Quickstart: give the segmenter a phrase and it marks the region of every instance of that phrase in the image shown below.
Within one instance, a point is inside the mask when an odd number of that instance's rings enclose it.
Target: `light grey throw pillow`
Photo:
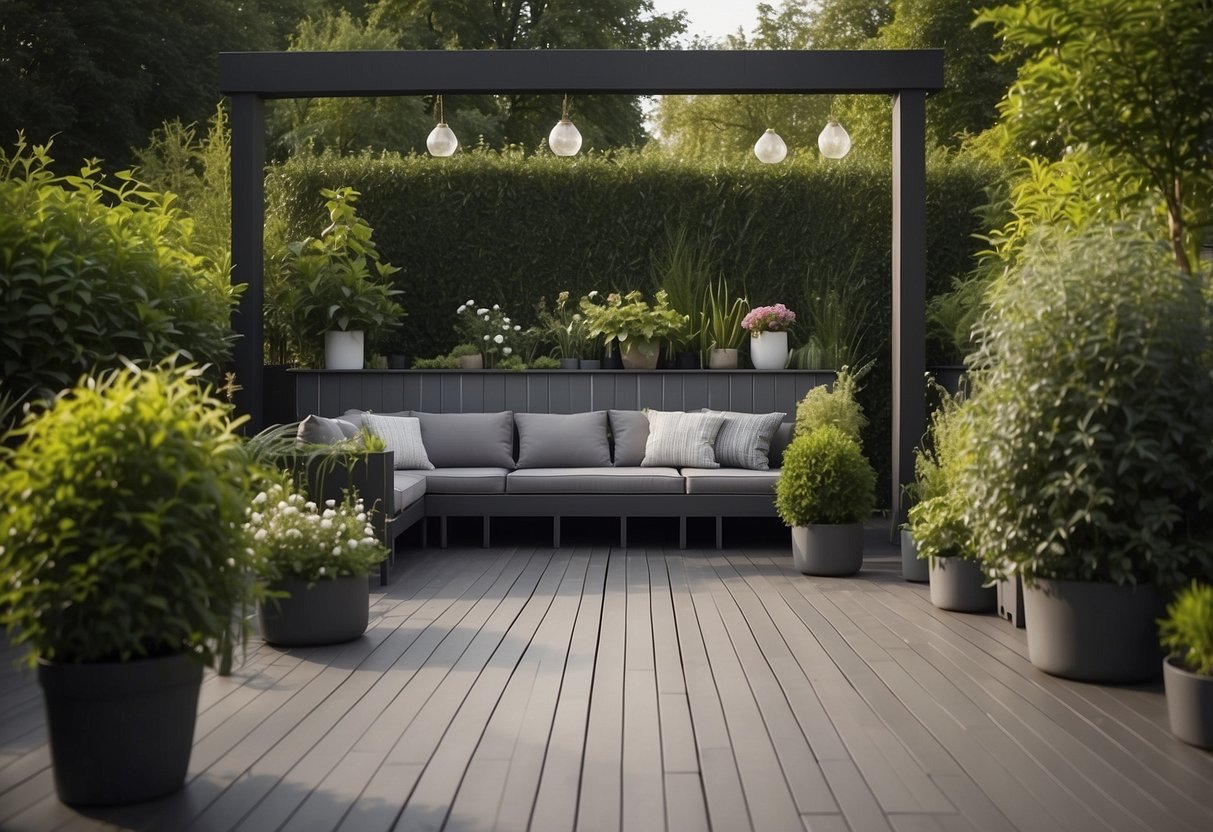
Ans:
[[[493,413],[428,413],[416,411],[412,414],[420,420],[422,440],[430,460],[437,468],[490,467],[512,469],[515,465],[513,453],[514,415],[512,411]]]
[[[519,436],[519,449],[518,468],[569,468],[610,466],[611,462],[607,431],[607,414],[605,410],[574,414],[517,413],[514,417]]]
[[[704,412],[690,413],[645,410],[649,425],[649,433],[642,465],[646,467],[660,466],[704,468],[719,468],[713,447],[725,420],[719,413]]]
[[[365,412],[362,416],[362,424],[370,433],[384,441],[387,450],[394,453],[394,469],[409,470],[416,469],[431,470],[435,467],[428,457],[421,435],[420,421],[414,417],[387,416]]]
[[[716,460],[721,466],[754,470],[769,470],[769,454],[771,440],[786,414],[781,412],[761,414],[704,410],[708,412],[718,413],[726,419],[715,441],[714,449]]]
[[[297,430],[297,439],[305,443],[312,444],[331,445],[358,436],[358,426],[342,419],[335,419],[313,415],[309,415],[299,423]]]
[[[619,467],[635,467],[643,464],[649,431],[649,422],[645,412],[613,409],[608,411],[610,427],[614,445],[614,466]]]

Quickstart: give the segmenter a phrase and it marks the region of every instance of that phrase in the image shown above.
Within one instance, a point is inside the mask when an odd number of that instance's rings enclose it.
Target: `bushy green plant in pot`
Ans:
[[[714,369],[735,369],[738,365],[738,350],[745,334],[742,328],[742,322],[750,309],[748,300],[743,297],[732,297],[727,281],[722,277],[708,286],[703,299],[703,306],[700,316],[703,322],[701,332],[701,357],[704,361],[704,366]]]
[[[1171,731],[1184,741],[1205,749],[1213,749],[1213,584],[1193,582],[1178,594],[1167,610],[1166,617],[1159,622],[1162,644],[1169,654],[1162,666]]]
[[[641,291],[633,291],[626,294],[611,293],[600,303],[596,295],[588,295],[579,301],[589,335],[618,342],[624,369],[655,369],[661,342],[675,336],[686,324],[686,317],[670,306],[666,292],[660,289],[655,294],[653,303],[646,302]]]
[[[367,630],[369,610],[369,569],[389,555],[385,545],[377,538],[361,500],[350,494],[341,502],[331,499],[321,505],[299,493],[287,482],[276,482],[253,497],[244,526],[259,576],[266,582],[267,595],[258,602],[258,616],[263,638],[270,644],[287,646],[332,644],[352,640]]]
[[[793,440],[785,452],[776,488],[775,505],[780,518],[792,529],[793,558],[795,567],[805,575],[849,575],[861,570],[863,557],[863,522],[870,515],[874,502],[875,473],[856,441],[836,426],[826,425]]]
[[[250,564],[240,527],[247,504],[250,463],[227,406],[198,384],[197,371],[165,365],[150,370],[122,369],[83,381],[44,409],[38,407],[0,443],[3,464],[0,476],[0,570],[6,577],[0,592],[0,617],[18,645],[28,645],[45,696],[56,787],[63,802],[86,805],[136,802],[169,793],[183,786],[192,740],[203,664],[217,662],[225,673],[250,595]]]
[[[1035,666],[1054,674],[1091,681],[1133,681],[1157,676],[1162,661],[1154,622],[1161,611],[1160,596],[1193,578],[1213,575],[1213,331],[1205,276],[1184,274],[1171,264],[1165,247],[1129,223],[1095,228],[1070,236],[1043,236],[1032,241],[1014,271],[991,289],[991,309],[978,327],[977,384],[969,403],[968,462],[959,468],[958,481],[966,500],[965,519],[988,572],[1023,576],[1029,656]]]

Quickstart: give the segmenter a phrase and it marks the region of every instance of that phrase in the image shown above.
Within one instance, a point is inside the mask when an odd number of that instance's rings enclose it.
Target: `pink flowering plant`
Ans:
[[[772,306],[757,307],[751,310],[741,322],[742,328],[751,332],[751,336],[756,336],[764,332],[776,332],[787,331],[796,320],[796,314],[780,302]]]
[[[250,554],[261,577],[269,584],[285,579],[297,579],[313,584],[319,581],[341,577],[365,575],[372,566],[387,557],[388,551],[376,536],[360,499],[348,494],[345,501],[327,500],[323,507],[295,491],[286,483],[275,483],[254,497],[244,526]]]

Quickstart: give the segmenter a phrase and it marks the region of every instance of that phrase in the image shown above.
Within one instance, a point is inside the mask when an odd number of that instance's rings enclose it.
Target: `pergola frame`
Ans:
[[[221,53],[219,57],[220,90],[232,100],[232,282],[247,284],[232,322],[240,337],[235,348],[236,379],[242,388],[236,402],[255,428],[262,427],[265,100],[283,98],[415,95],[587,93],[606,94],[887,94],[893,96],[892,211],[892,504],[898,513],[902,485],[913,480],[913,450],[925,430],[925,320],[926,242],[925,95],[943,88],[943,54],[941,50],[835,51],[453,50],[449,51]]]

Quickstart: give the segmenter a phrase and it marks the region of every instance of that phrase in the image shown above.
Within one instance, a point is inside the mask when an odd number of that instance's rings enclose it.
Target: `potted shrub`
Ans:
[[[1182,590],[1168,608],[1166,617],[1159,622],[1162,644],[1169,654],[1163,665],[1163,675],[1171,731],[1182,740],[1205,749],[1213,749],[1213,585],[1194,582]]]
[[[502,312],[500,304],[494,304],[490,307],[478,306],[473,299],[469,299],[457,309],[456,330],[464,340],[460,354],[460,364],[463,369],[491,369],[514,352],[512,340],[518,337],[522,327]],[[473,354],[468,347],[474,348],[481,358],[480,367],[462,359]]]
[[[783,522],[791,528],[794,566],[803,574],[831,576],[852,574],[861,570],[863,557],[863,521],[870,515],[874,502],[875,473],[856,441],[837,426],[825,425],[793,440],[785,452],[780,474],[776,484],[776,509]]]
[[[570,294],[567,290],[558,294],[553,308],[549,310],[545,300],[541,299],[538,308],[538,317],[540,330],[545,338],[555,345],[555,350],[559,355],[559,369],[578,369],[587,347],[588,335],[584,318],[577,310],[569,305]]]
[[[702,348],[707,358],[707,366],[713,369],[735,369],[738,365],[737,352],[744,336],[741,324],[749,309],[748,300],[736,297],[730,304],[729,299],[730,294],[726,281],[722,278],[714,284],[708,284],[701,319],[703,323],[701,333]]]
[[[1089,681],[1128,682],[1157,676],[1162,659],[1155,622],[1162,610],[1161,596],[1193,577],[1213,574],[1213,442],[1213,373],[1209,372],[1213,346],[1205,279],[1175,269],[1165,248],[1131,225],[1096,227],[1071,237],[1041,237],[1027,247],[1018,266],[991,290],[991,308],[979,326],[975,392],[963,408],[971,425],[960,450],[959,485],[965,496],[965,520],[990,574],[1022,575],[1029,656],[1033,664],[1049,673]]]
[[[796,319],[795,313],[780,302],[772,306],[757,307],[751,310],[741,321],[741,328],[750,332],[750,359],[755,369],[784,369],[787,364],[789,352],[788,343],[788,330]]]
[[[584,315],[588,333],[592,336],[617,341],[624,369],[654,369],[657,363],[661,342],[677,334],[686,323],[686,317],[670,306],[666,292],[659,289],[652,304],[644,300],[642,292],[632,291],[625,295],[613,292],[600,304],[596,296],[588,295],[582,298],[579,305]]]
[[[373,229],[356,212],[354,206],[358,193],[350,187],[336,190],[322,189],[331,223],[318,237],[288,244],[281,278],[267,285],[267,310],[280,329],[290,333],[294,351],[307,364],[317,364],[320,354],[319,344],[324,343],[324,366],[328,369],[363,369],[364,342],[395,326],[406,312],[392,298],[400,293],[385,280],[400,269],[380,261],[379,254],[371,238]]]
[[[351,495],[341,502],[330,499],[322,506],[295,491],[288,483],[276,482],[253,498],[245,526],[258,574],[267,586],[265,596],[258,601],[258,617],[263,638],[270,644],[284,646],[317,645],[345,642],[361,636],[369,623],[369,570],[390,554],[375,534],[361,500]]]
[[[56,789],[62,802],[95,805],[145,801],[182,787],[190,754],[203,665],[217,663],[227,673],[237,627],[249,598],[249,560],[240,527],[248,502],[249,460],[227,406],[197,384],[197,371],[164,365],[152,370],[122,369],[85,381],[29,416],[1,442],[0,572],[7,578],[0,589],[0,615],[17,645],[28,645],[45,698]]]

